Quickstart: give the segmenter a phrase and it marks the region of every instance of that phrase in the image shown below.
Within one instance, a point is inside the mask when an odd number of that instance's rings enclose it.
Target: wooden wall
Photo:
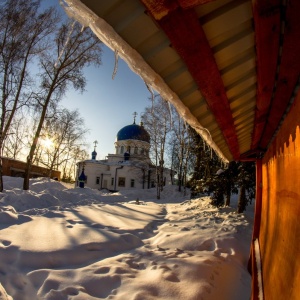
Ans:
[[[262,161],[262,192],[261,215],[259,234],[259,240],[262,263],[262,270],[264,293],[264,299],[269,300],[280,300],[284,299],[293,300],[300,299],[300,187],[300,92],[298,94],[276,137],[273,141]]]
[[[24,177],[25,167],[26,169],[26,163],[22,161],[20,161],[8,158],[2,157],[2,161],[3,175],[15,177]],[[31,176],[29,177],[49,177],[49,170],[46,168],[40,166],[32,165],[31,172]],[[51,173],[51,178],[56,178],[60,181],[60,171],[53,170]]]

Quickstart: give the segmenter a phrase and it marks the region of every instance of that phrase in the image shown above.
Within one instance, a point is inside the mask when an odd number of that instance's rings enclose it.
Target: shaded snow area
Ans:
[[[160,200],[156,200],[156,190],[131,190],[112,194],[86,188],[69,188],[61,183],[43,178],[31,179],[29,191],[22,191],[22,179],[18,178],[4,177],[4,192],[0,194],[0,299],[29,300],[41,299],[54,300],[87,300],[91,299],[142,300],[158,299],[165,300],[250,300],[251,278],[247,270],[247,263],[249,254],[253,219],[253,205],[249,206],[244,214],[236,214],[236,196],[232,198],[232,207],[216,208],[210,205],[210,199],[206,197],[191,200],[178,191],[176,187],[165,187]]]

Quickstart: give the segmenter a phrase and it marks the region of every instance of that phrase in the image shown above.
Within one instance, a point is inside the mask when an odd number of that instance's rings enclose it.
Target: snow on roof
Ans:
[[[84,26],[89,26],[102,42],[118,55],[126,62],[130,69],[142,78],[149,88],[155,90],[160,94],[162,98],[168,100],[176,109],[183,119],[189,123],[202,137],[211,148],[217,153],[220,158],[226,162],[229,162],[212,139],[208,130],[201,126],[195,117],[190,111],[182,102],[178,96],[170,88],[165,82],[160,75],[155,72],[145,61],[141,55],[119,36],[117,32],[103,19],[90,10],[79,0],[64,0],[62,5],[69,16],[79,22]]]

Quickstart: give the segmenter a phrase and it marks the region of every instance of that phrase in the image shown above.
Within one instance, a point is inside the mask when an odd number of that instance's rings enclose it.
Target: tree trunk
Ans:
[[[226,195],[225,206],[230,206],[231,192],[230,187],[227,191]]]
[[[2,157],[0,157],[0,192],[2,192],[4,187],[3,184],[3,168]]]
[[[181,192],[182,182],[182,175],[183,177],[182,171],[183,173],[182,168],[182,163],[180,162],[179,170],[178,179],[178,191]]]
[[[214,193],[212,197],[212,201],[211,204],[215,206],[220,207],[224,205],[224,197],[223,193],[221,189],[217,189]]]
[[[46,115],[47,110],[52,94],[53,93],[55,84],[56,84],[57,74],[56,74],[55,78],[54,78],[48,94],[44,104],[39,122],[34,138],[33,142],[31,146],[29,154],[27,158],[27,162],[24,179],[23,186],[23,190],[28,190],[29,188],[29,183],[30,171],[34,154],[38,143],[38,141],[43,125]]]
[[[242,213],[245,210],[246,206],[246,190],[244,185],[242,185],[240,189],[240,193],[238,203],[237,211],[238,213]]]
[[[3,143],[3,138],[5,138],[11,126],[12,121],[15,114],[17,110],[17,106],[19,102],[20,97],[22,88],[23,88],[23,84],[25,79],[25,75],[31,47],[30,46],[27,50],[22,69],[20,76],[20,80],[17,89],[17,91],[11,111],[5,126],[4,125],[4,118],[1,122],[1,132],[2,138],[0,146],[0,152],[2,155]],[[0,171],[0,192],[4,191],[3,190],[3,177],[2,168],[2,164],[1,162]],[[29,178],[28,181],[28,186],[27,190],[29,187]],[[5,118],[4,114],[2,117]],[[25,174],[26,176],[26,172],[25,170]]]
[[[156,166],[156,177],[157,181],[156,179],[157,183],[156,186],[157,194],[157,198],[159,201],[160,197],[160,181],[158,169]]]
[[[31,161],[29,155],[27,158],[27,162],[24,175],[23,188],[23,190],[29,190],[29,183],[31,168],[31,164],[32,166]]]

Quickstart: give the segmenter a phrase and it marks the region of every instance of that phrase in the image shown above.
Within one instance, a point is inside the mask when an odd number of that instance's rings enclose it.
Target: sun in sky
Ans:
[[[54,143],[53,142],[49,137],[47,137],[42,139],[41,138],[41,143],[44,148],[48,149],[52,147]]]

